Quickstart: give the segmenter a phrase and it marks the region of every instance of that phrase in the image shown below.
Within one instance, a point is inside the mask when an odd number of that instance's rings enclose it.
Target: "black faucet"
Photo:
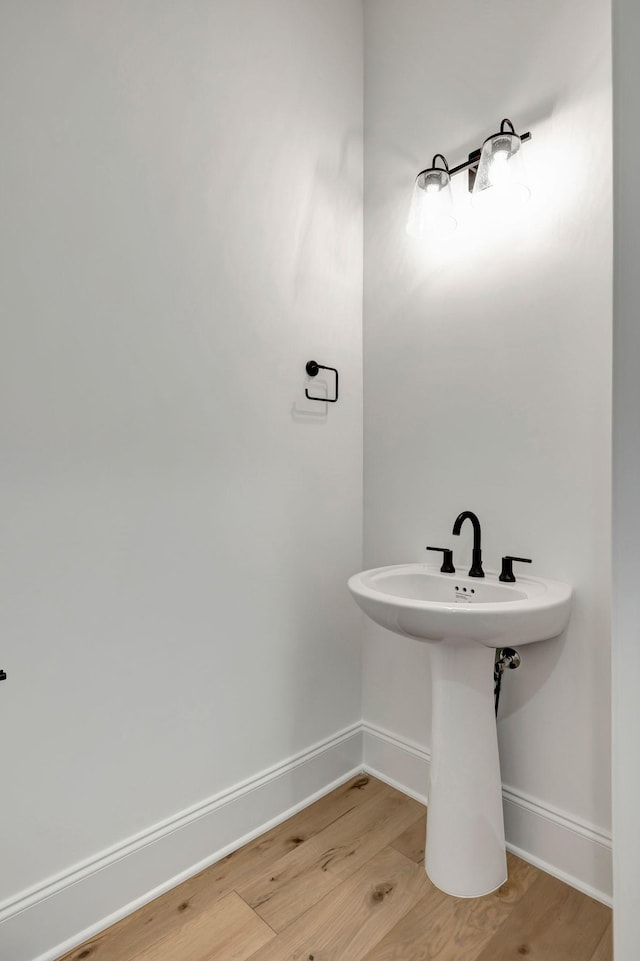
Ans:
[[[468,519],[472,522],[474,532],[474,536],[472,556],[472,565],[468,576],[481,578],[485,576],[482,567],[481,542],[481,529],[479,520],[476,514],[470,511],[464,511],[458,515],[454,524],[452,534],[459,535],[463,522]]]

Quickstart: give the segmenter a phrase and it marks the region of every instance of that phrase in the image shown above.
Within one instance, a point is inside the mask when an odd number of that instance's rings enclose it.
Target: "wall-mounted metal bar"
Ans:
[[[477,168],[481,153],[481,148],[478,148],[468,154],[468,159],[462,163],[456,166],[448,168],[450,177],[458,173],[475,168]],[[531,137],[531,132],[527,132],[519,136],[522,142],[530,141]],[[418,174],[419,176],[432,168],[427,168]]]

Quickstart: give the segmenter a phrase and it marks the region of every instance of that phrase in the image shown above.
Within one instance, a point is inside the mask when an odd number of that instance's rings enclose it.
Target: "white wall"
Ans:
[[[640,46],[640,12],[634,0],[613,0],[614,75],[614,388],[613,477],[613,711],[614,733],[613,779],[614,825],[614,936],[616,961],[636,961],[640,939],[640,827],[637,814],[640,803],[640,753],[637,748],[640,731],[640,699],[637,692],[640,673],[640,597],[637,586],[639,564],[640,522],[638,495],[640,484],[640,379],[637,374],[640,351],[638,250],[640,245],[640,195],[635,158],[640,150],[640,135],[637,124],[640,71],[637,52]]]
[[[7,0],[0,6],[0,222],[2,533],[1,665],[9,675],[0,688],[2,750],[0,902],[338,732],[361,718],[359,616],[345,589],[346,576],[361,566],[362,13],[359,1],[149,0]],[[335,406],[306,401],[304,364],[310,357],[341,369],[341,398]]]
[[[360,0],[131,2],[8,0],[0,6],[0,258],[3,568],[0,722],[3,738],[0,910],[69,870],[326,739],[360,719],[359,615],[343,587],[347,575],[361,566],[361,253],[362,13]],[[576,606],[566,638],[524,652],[524,668],[506,679],[499,723],[504,779],[515,791],[606,835],[609,823],[609,415],[611,310],[610,79],[608,4],[605,0],[440,5],[412,0],[367,0],[366,461],[366,565],[423,558],[426,543],[453,544],[462,569],[469,560],[469,535],[451,538],[452,521],[463,507],[480,513],[487,568],[511,551],[535,557],[534,572],[573,582]],[[456,163],[505,117],[534,133],[525,150],[534,197],[517,224],[501,228],[464,216],[450,243],[419,251],[403,233],[413,177],[441,149]],[[429,745],[428,654],[421,645],[387,637],[367,623],[362,697],[369,736],[386,729],[420,761]],[[304,401],[304,363],[311,357],[341,368],[341,403],[329,409]],[[618,375],[633,332],[627,322],[619,343]],[[98,922],[104,909],[91,893],[85,899]],[[455,199],[466,200],[460,177]]]
[[[461,509],[475,510],[482,522],[485,567],[496,570],[504,553],[534,558],[530,573],[568,581],[575,586],[575,607],[566,637],[523,650],[523,667],[505,679],[499,727],[503,781],[519,794],[605,840],[610,822],[609,578],[611,283],[611,66],[608,0],[544,0],[533,5],[505,1],[430,4],[421,0],[367,0],[365,7],[365,566],[426,559],[426,544],[452,546],[460,569],[470,561],[471,531],[451,537],[452,523]],[[441,150],[454,166],[497,127],[504,116],[534,137],[523,149],[534,196],[518,221],[504,225],[478,221],[469,210],[464,175],[454,179],[454,192],[461,211],[459,229],[451,238],[424,250],[404,233],[414,176]],[[371,725],[425,749],[430,744],[427,648],[365,625],[363,717]]]

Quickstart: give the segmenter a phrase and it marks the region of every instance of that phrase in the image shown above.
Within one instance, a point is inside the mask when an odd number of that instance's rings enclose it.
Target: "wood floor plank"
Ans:
[[[394,789],[367,775],[359,775],[298,813],[201,872],[65,955],[60,961],[135,961],[140,952],[162,939],[173,926],[183,921],[183,912],[188,911],[190,916],[209,910],[216,901],[230,892],[240,883],[298,847],[337,819],[373,798],[392,794]]]
[[[417,863],[423,863],[425,856],[426,822],[426,811],[408,828],[389,845]]]
[[[613,923],[611,919],[605,930],[600,942],[595,951],[590,961],[613,961]]]
[[[507,865],[508,875],[507,880],[492,896],[507,904],[513,905],[517,903],[539,877],[545,875],[539,869],[507,851]]]
[[[284,857],[267,872],[239,887],[238,892],[251,908],[277,932],[281,931],[329,892],[341,883],[341,879],[327,872],[322,856],[310,844]]]
[[[611,916],[608,908],[556,879],[541,872],[527,893],[527,897],[519,902],[491,940],[478,956],[476,961],[511,961],[515,958],[531,956],[549,961],[584,961],[590,959],[601,941]]]
[[[159,941],[136,955],[136,961],[246,961],[255,951],[275,937],[275,933],[254,913],[236,893],[232,892],[217,902],[210,911],[201,913],[171,931]]]
[[[394,791],[388,795],[378,795],[344,815],[297,849],[284,856],[266,870],[235,889],[255,911],[276,931],[281,931],[347,877],[352,874],[421,815],[422,805]]]
[[[424,894],[429,882],[422,867],[388,846],[378,853],[367,863],[251,957],[250,961],[306,961],[311,958],[315,961],[361,961],[368,952]]]
[[[509,880],[497,891],[482,898],[466,899],[454,898],[439,891],[430,881],[427,893],[366,957],[363,961],[475,961],[479,953],[511,913],[514,905],[523,896],[538,874],[537,870],[524,862],[510,856],[509,867]]]
[[[363,805],[328,828],[314,836],[309,845],[318,849],[326,859],[326,869],[344,880],[370,858],[402,833],[424,813],[424,805],[397,791],[388,797],[376,799]]]

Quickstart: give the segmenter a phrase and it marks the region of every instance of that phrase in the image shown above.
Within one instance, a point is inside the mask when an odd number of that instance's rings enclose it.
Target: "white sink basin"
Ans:
[[[570,615],[572,588],[559,582],[518,575],[515,584],[499,582],[496,573],[480,578],[441,573],[439,569],[416,563],[369,570],[352,576],[347,584],[358,604],[373,621],[394,633],[427,642],[430,652],[432,687],[432,736],[425,868],[434,885],[457,897],[479,897],[503,885],[507,875],[501,785],[493,687],[494,647],[516,647],[557,636],[564,630]]]
[[[435,643],[454,638],[475,641],[493,648],[526,644],[555,637],[565,628],[570,611],[572,590],[567,584],[519,575],[515,584],[499,583],[497,575],[488,573],[483,579],[442,573],[436,568],[423,564],[407,564],[370,570],[351,576],[348,586],[360,607],[375,622],[395,633]]]

